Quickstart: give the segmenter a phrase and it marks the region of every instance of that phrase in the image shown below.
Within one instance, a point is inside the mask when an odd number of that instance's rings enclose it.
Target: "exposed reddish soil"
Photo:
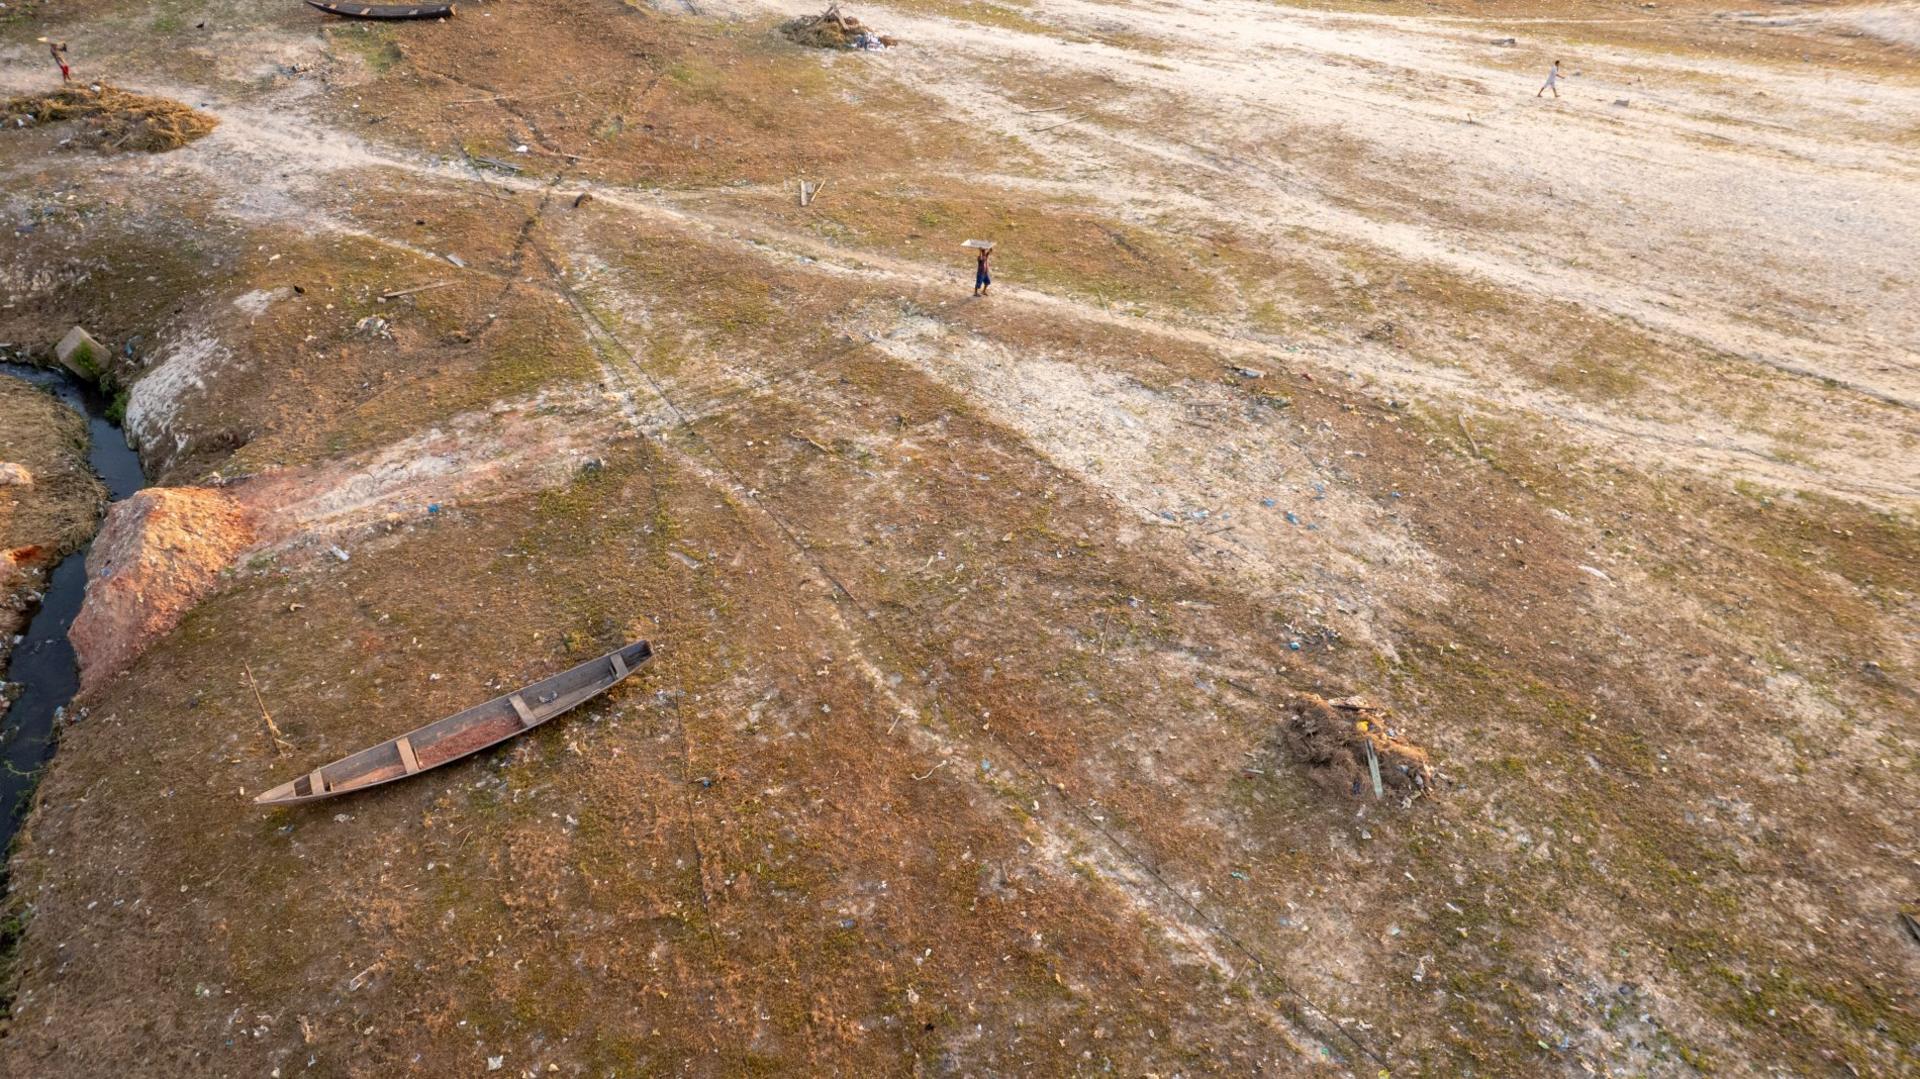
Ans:
[[[131,663],[157,638],[170,631],[254,539],[256,522],[249,511],[220,491],[196,488],[148,488],[112,506],[87,556],[88,582],[86,599],[69,632],[81,667],[83,689],[96,686]]]

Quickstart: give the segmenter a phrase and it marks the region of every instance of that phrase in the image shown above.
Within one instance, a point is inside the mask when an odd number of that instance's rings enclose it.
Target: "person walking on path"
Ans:
[[[1557,90],[1557,82],[1561,79],[1560,60],[1553,61],[1542,87],[1536,93],[1536,99],[1550,89],[1556,99],[1560,96]]]
[[[986,295],[991,283],[989,261],[992,251],[991,247],[982,247],[977,250],[977,263],[974,293],[976,297]]]
[[[54,41],[43,37],[38,40],[48,45],[52,57],[59,66],[64,82],[70,81],[71,71],[66,59],[67,43],[63,41]]]

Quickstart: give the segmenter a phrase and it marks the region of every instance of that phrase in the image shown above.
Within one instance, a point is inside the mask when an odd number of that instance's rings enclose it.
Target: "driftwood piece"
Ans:
[[[264,727],[270,741],[280,756],[284,756],[291,752],[293,746],[284,737],[269,712],[249,666],[242,665],[246,681],[255,699],[260,712]]]
[[[1474,456],[1478,458],[1483,456],[1479,447],[1470,430],[1464,417],[1459,417],[1458,422],[1461,429],[1466,438]]]
[[[427,284],[394,291],[381,294],[379,299],[384,301],[421,293],[449,286],[453,282],[447,281],[439,281]]]

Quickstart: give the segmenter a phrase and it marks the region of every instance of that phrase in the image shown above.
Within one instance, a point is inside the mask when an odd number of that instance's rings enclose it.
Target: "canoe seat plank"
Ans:
[[[538,723],[536,718],[520,694],[513,694],[510,698],[510,702],[519,718],[522,725],[530,727]]]
[[[402,735],[397,739],[396,743],[405,772],[410,775],[420,771],[420,764],[409,737]]]
[[[322,771],[316,770],[310,774],[309,781],[311,790],[317,794],[327,793],[329,789]]]
[[[616,651],[609,656],[616,679],[624,679],[630,674],[629,669],[621,654]]]

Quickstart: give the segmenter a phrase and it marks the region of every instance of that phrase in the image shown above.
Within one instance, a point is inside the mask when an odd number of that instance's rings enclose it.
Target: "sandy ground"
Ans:
[[[204,38],[163,56],[109,3],[121,84],[208,108],[222,123],[189,148],[152,158],[77,156],[51,132],[9,133],[9,335],[81,319],[130,348],[128,426],[163,483],[215,483],[262,514],[262,540],[146,660],[87,696],[12,867],[24,937],[1,1059],[33,1074],[876,1072],[1480,1074],[1904,1073],[1920,1060],[1916,949],[1896,918],[1916,900],[1915,502],[1920,496],[1920,310],[1908,238],[1920,233],[1920,82],[1910,7],[1866,6],[1759,17],[1701,6],[1409,16],[1250,3],[909,3],[862,12],[907,46],[872,55],[806,53],[777,44],[774,5],[486,4],[445,25],[376,29],[217,9]],[[636,634],[661,647],[644,688],[436,778],[301,814],[258,815],[247,792]],[[1407,805],[1326,796],[1278,748],[1282,702],[1304,690],[1374,696],[1437,761],[1439,791]],[[987,232],[1003,244],[992,296],[969,301],[958,239]],[[234,663],[256,670],[300,759],[264,743]],[[1553,56],[1570,69],[1558,101],[1532,95]],[[814,207],[794,206],[795,172],[830,181]],[[0,87],[35,83],[17,40]]]

